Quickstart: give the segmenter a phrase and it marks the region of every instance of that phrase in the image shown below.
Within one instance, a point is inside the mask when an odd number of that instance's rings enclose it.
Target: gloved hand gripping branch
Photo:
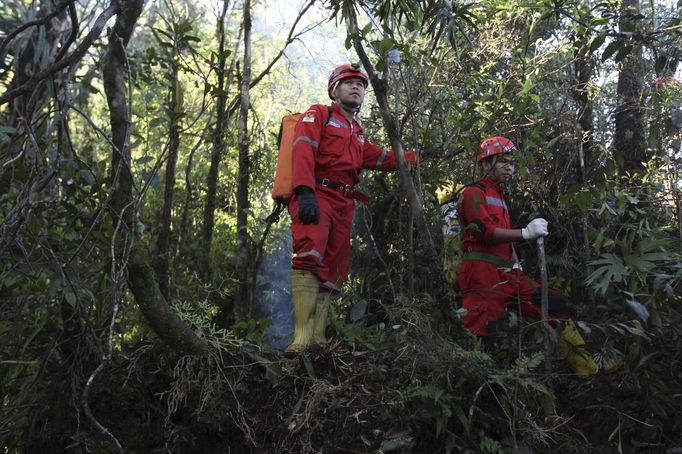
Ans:
[[[298,216],[300,221],[304,224],[317,224],[319,221],[320,210],[319,209],[319,205],[316,198],[315,192],[310,188],[306,186],[299,186],[294,189],[298,200]]]
[[[440,151],[441,147],[439,146],[432,146],[428,147],[422,147],[419,149],[420,155],[421,153],[422,158],[426,159],[430,158],[434,156]]]
[[[414,148],[410,148],[404,149],[406,159],[409,165],[413,165],[422,164],[425,159],[433,157],[434,153],[440,148],[436,147],[431,147],[429,148],[420,148],[416,149]]]
[[[546,220],[542,218],[536,218],[529,223],[526,227],[522,229],[522,235],[523,239],[527,240],[531,240],[546,236],[548,235],[548,224]]]

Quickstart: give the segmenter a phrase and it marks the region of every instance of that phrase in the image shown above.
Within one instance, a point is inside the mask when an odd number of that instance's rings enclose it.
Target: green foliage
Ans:
[[[657,222],[656,216],[660,216],[660,206],[656,203],[644,202],[645,198],[650,198],[657,192],[655,187],[646,186],[634,194],[624,189],[610,193],[606,192],[599,194],[600,198],[593,200],[590,204],[598,208],[588,208],[602,219],[601,229],[591,229],[590,234],[594,250],[599,253],[599,258],[588,262],[592,269],[585,282],[597,292],[611,300],[620,297],[623,305],[633,310],[642,321],[649,321],[650,312],[654,313],[655,323],[660,323],[660,310],[665,308],[664,302],[673,300],[674,289],[680,285],[678,272],[682,258],[676,245],[671,239],[667,225]]]
[[[481,440],[480,439],[479,447],[480,451],[493,454],[504,454],[505,452],[501,444],[497,441],[490,438],[482,432],[481,432],[480,436]]]
[[[425,418],[435,420],[435,426],[436,436],[440,435],[447,425],[449,419],[453,414],[453,412],[458,412],[460,417],[460,422],[465,420],[460,406],[462,402],[458,397],[450,394],[445,390],[432,385],[425,385],[408,391],[407,399],[422,399],[426,407],[421,410],[426,414]]]
[[[476,179],[474,156],[482,138],[495,134],[509,135],[519,146],[520,178],[508,191],[515,226],[537,213],[549,219],[548,259],[552,282],[573,295],[588,345],[600,364],[622,358],[621,370],[579,382],[558,357],[549,376],[541,370],[543,333],[512,312],[503,321],[498,346],[485,346],[467,335],[456,316],[460,295],[436,280],[422,232],[415,232],[397,174],[366,174],[363,186],[375,199],[369,207],[358,207],[353,236],[353,276],[333,314],[332,341],[326,348],[289,361],[271,354],[267,342],[284,313],[290,255],[288,226],[282,221],[264,243],[265,261],[254,286],[259,299],[278,308],[271,320],[218,320],[234,306],[236,231],[237,148],[234,99],[242,72],[238,7],[227,16],[225,57],[233,72],[219,89],[214,17],[200,4],[173,2],[153,5],[128,48],[132,124],[130,164],[134,182],[135,240],[155,252],[164,187],[163,172],[170,125],[177,123],[181,129],[171,235],[171,300],[174,311],[211,345],[207,357],[179,357],[156,339],[125,287],[126,258],[112,260],[112,243],[126,232],[112,228],[109,116],[97,62],[104,40],[100,40],[68,71],[60,71],[30,94],[0,107],[0,286],[0,451],[42,452],[69,449],[75,452],[104,452],[112,446],[82,419],[82,389],[106,350],[114,302],[121,307],[114,324],[114,357],[91,388],[92,410],[130,452],[213,452],[226,446],[246,451],[266,446],[277,452],[334,452],[339,446],[360,452],[520,452],[586,452],[654,450],[680,446],[678,412],[682,345],[680,302],[679,185],[680,83],[669,76],[678,60],[680,14],[659,3],[646,4],[641,15],[620,12],[618,1],[601,2],[588,10],[582,2],[422,2],[402,1],[331,1],[313,14],[327,28],[310,41],[299,36],[283,57],[251,91],[249,135],[251,178],[248,234],[253,245],[264,234],[275,161],[275,139],[281,116],[326,99],[326,79],[331,66],[356,56],[342,51],[344,31],[325,19],[358,11],[362,38],[388,89],[405,147],[440,146],[440,154],[412,170],[438,245],[441,214],[436,203],[438,189],[459,187]],[[643,44],[645,82],[654,81],[642,97],[653,157],[641,174],[618,175],[612,144],[618,65]],[[70,33],[67,16],[58,16],[47,26],[33,26],[10,42],[0,61],[0,82],[5,92],[49,63]],[[231,113],[222,138],[227,145],[219,170],[216,218],[212,250],[204,250],[202,226],[217,101],[226,98]],[[255,7],[254,75],[266,67],[282,42],[272,17],[288,21],[288,14],[273,14],[267,2]],[[12,1],[0,6],[0,35],[52,8],[48,1],[29,5]],[[370,93],[361,114],[366,136],[383,145],[385,131]],[[519,242],[524,268],[533,273],[535,250]],[[209,255],[213,277],[199,276],[197,262]],[[174,69],[179,76],[176,109],[169,109]],[[577,80],[580,62],[593,69],[586,81]],[[91,14],[76,3],[79,21]],[[591,131],[577,128],[591,115]]]
[[[213,321],[216,315],[216,310],[214,306],[207,301],[199,301],[191,302],[179,300],[173,301],[173,308],[181,318],[191,325],[199,332],[201,337],[208,339],[213,346],[219,350],[227,350],[239,348],[245,346],[244,341],[234,335],[231,331],[218,327]]]

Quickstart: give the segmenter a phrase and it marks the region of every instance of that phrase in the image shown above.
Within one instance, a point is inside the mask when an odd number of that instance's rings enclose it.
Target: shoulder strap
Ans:
[[[324,126],[327,126],[329,122],[332,117],[333,111],[333,107],[331,106],[327,106],[328,116],[324,124]]]
[[[464,185],[460,188],[449,198],[443,202],[438,205],[443,206],[449,203],[455,202],[459,200],[461,194],[466,188],[471,187],[476,187],[484,191],[487,191],[487,186],[480,182],[481,181],[477,181],[472,183],[468,183]]]

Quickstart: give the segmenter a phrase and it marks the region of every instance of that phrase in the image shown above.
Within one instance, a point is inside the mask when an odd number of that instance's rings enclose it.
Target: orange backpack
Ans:
[[[281,204],[286,204],[292,195],[293,191],[292,155],[295,127],[303,113],[296,113],[283,116],[278,137],[278,143],[279,151],[274,180],[273,189],[271,193],[272,198],[277,202]],[[326,126],[331,118],[333,110],[332,106],[327,106],[328,116],[323,125]]]

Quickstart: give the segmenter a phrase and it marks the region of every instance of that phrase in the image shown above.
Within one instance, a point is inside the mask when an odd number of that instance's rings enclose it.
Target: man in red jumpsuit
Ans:
[[[509,302],[518,302],[521,313],[537,320],[541,319],[539,283],[522,272],[512,243],[522,240],[532,240],[548,235],[547,221],[541,218],[535,219],[522,229],[513,229],[504,195],[504,187],[513,175],[515,164],[511,155],[516,149],[515,145],[505,137],[498,136],[483,140],[477,159],[483,173],[481,179],[464,190],[458,211],[463,229],[463,260],[458,273],[458,284],[463,296],[462,306],[468,311],[463,320],[465,327],[475,335],[491,339],[495,337],[497,322],[504,313]],[[554,321],[566,319],[561,336],[571,347],[566,358],[580,376],[586,377],[594,374],[597,369],[596,364],[583,348],[585,343],[575,326],[569,319],[570,309],[567,300],[556,291],[550,291],[548,301],[549,315]]]
[[[294,194],[289,202],[288,207],[292,222],[293,247],[295,255],[292,261],[292,295],[295,325],[293,342],[286,348],[288,352],[303,351],[311,345],[326,343],[325,332],[330,292],[338,292],[341,284],[347,279],[351,256],[350,235],[356,200],[366,203],[369,198],[353,189],[361,178],[362,169],[389,171],[397,170],[397,163],[393,152],[372,144],[365,138],[362,127],[356,118],[362,104],[368,84],[368,77],[357,66],[343,65],[333,69],[328,82],[328,95],[334,101],[331,106],[314,104],[300,118],[295,128],[292,161]],[[414,162],[415,155],[412,151],[406,153],[407,162]]]

